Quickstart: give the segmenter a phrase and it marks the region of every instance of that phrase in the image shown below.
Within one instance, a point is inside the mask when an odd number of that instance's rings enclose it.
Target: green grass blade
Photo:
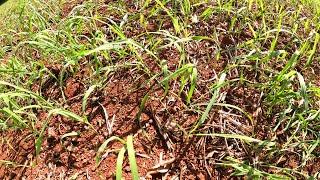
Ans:
[[[271,44],[271,46],[269,50],[271,52],[273,52],[275,48],[278,41],[279,35],[281,29],[283,17],[282,13],[279,18],[277,29],[277,33],[275,38],[273,40]]]
[[[210,111],[211,111],[213,105],[216,101],[219,96],[220,90],[224,83],[226,77],[226,73],[223,73],[220,77],[219,81],[217,83],[214,88],[214,92],[212,97],[205,111],[202,115],[198,122],[197,122],[195,126],[190,132],[190,134],[197,130],[197,128],[201,126],[204,123],[208,116]]]
[[[184,89],[189,79],[189,74],[186,72],[182,73],[182,74],[179,79],[180,79],[180,82],[179,87],[180,85],[179,92],[179,96],[180,96]],[[187,69],[186,71],[188,71]]]
[[[149,91],[143,98],[140,104],[139,108],[139,112],[137,114],[136,118],[139,122],[140,124],[140,121],[141,115],[145,108],[145,105],[147,101],[149,98]]]
[[[132,177],[133,180],[139,180],[139,176],[138,169],[135,156],[135,151],[133,145],[133,136],[131,135],[127,137],[127,146],[129,162],[131,171]]]
[[[187,104],[190,104],[191,99],[195,89],[197,82],[197,70],[196,68],[192,68],[191,80],[190,84],[191,83],[189,91],[187,97]]]
[[[102,154],[105,150],[107,146],[111,141],[115,141],[115,140],[119,141],[124,144],[125,144],[125,141],[122,139],[118,137],[114,136],[113,136],[109,138],[99,147],[99,148],[96,155],[96,164],[99,164],[101,160],[101,156]]]
[[[161,68],[162,68],[162,72],[165,79],[168,75],[169,75],[169,71],[168,69],[167,62],[166,60],[162,60],[160,64]],[[169,79],[167,79],[165,80],[164,80],[162,84],[164,85],[165,91],[164,96],[166,96],[169,90]]]
[[[195,134],[195,136],[209,136],[220,137],[230,139],[230,138],[235,139],[237,139],[252,143],[252,142],[257,143],[261,143],[262,141],[248,136],[236,134],[222,134],[214,133],[211,133],[207,134]]]
[[[177,32],[175,33],[180,33],[181,29],[181,26],[180,28],[178,17],[174,17],[173,15],[168,8],[165,7],[163,3],[159,0],[155,0],[158,5],[166,12],[171,19],[175,30]]]
[[[124,157],[126,150],[126,148],[124,147],[122,147],[118,154],[116,165],[116,180],[122,180],[122,168]]]
[[[320,38],[320,34],[318,33],[316,33],[316,35],[312,50],[311,51],[309,56],[308,57],[306,64],[306,66],[310,65],[315,54],[317,50],[318,45]]]
[[[109,25],[110,29],[115,33],[123,40],[127,39],[125,35],[122,31],[120,27],[114,22],[112,20],[113,25]]]
[[[124,41],[120,41],[122,42],[116,42],[110,43],[112,42],[107,42],[104,44],[94,49],[85,51],[80,51],[77,56],[80,57],[88,56],[89,55],[102,51],[112,50],[115,49],[119,49],[124,48],[121,46],[127,43]]]
[[[22,117],[15,113],[11,110],[8,108],[6,107],[1,110],[3,111],[13,120],[14,124],[17,124],[15,125],[19,126],[23,128],[28,126],[27,125],[25,121],[24,121]]]
[[[186,16],[190,14],[191,10],[191,4],[189,0],[182,0],[181,7],[182,5],[183,12],[185,16],[186,14]]]
[[[187,71],[189,69],[194,67],[194,65],[192,64],[187,64],[177,70],[173,73],[166,77],[160,82],[163,83],[171,79],[177,78],[179,76],[183,73]]]
[[[10,83],[4,81],[0,81],[0,85],[8,86],[20,91],[21,91],[28,94],[29,95],[34,98],[43,102],[46,102],[49,106],[49,103],[41,96],[31,91],[27,90],[23,88]]]
[[[50,116],[55,115],[61,115],[65,117],[69,118],[73,120],[87,124],[89,124],[89,123],[86,119],[81,117],[78,115],[74,113],[63,109],[57,108],[58,109],[54,109],[50,110],[48,115]]]
[[[36,140],[35,144],[36,152],[36,156],[38,156],[40,154],[42,142],[43,140],[43,135],[45,131],[49,121],[48,117],[46,121],[45,121],[39,134],[37,139]]]
[[[95,89],[97,86],[98,85],[92,85],[94,86],[90,86],[89,88],[85,93],[83,98],[82,107],[82,111],[84,114],[87,105],[88,99],[90,95]]]

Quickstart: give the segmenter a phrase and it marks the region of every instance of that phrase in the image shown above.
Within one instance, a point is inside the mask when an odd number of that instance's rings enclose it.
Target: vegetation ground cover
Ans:
[[[211,1],[205,0],[137,0],[83,1],[34,0],[21,2],[5,18],[0,25],[0,179],[140,179],[228,179],[232,178],[267,179],[320,179],[320,89],[319,22],[320,14],[318,2],[307,0],[246,0]]]
[[[0,17],[3,18],[10,10],[11,9],[12,9],[16,6],[14,5],[20,4],[16,1],[12,0],[4,0],[0,1]]]

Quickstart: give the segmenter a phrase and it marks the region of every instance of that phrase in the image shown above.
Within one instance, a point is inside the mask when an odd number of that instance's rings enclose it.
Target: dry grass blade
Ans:
[[[217,103],[213,103],[213,105],[227,107],[235,109],[239,111],[245,115],[250,121],[251,125],[254,126],[254,122],[252,116],[248,113],[246,112],[242,109],[236,106],[229,104]]]
[[[81,134],[78,132],[73,131],[68,133],[67,133],[63,135],[62,135],[60,139],[62,140],[67,137],[77,136]]]
[[[305,107],[304,107],[307,111],[308,107],[308,102],[307,93],[307,89],[303,76],[298,72],[297,71],[297,76],[299,81],[300,87],[300,92],[303,99],[303,103]]]

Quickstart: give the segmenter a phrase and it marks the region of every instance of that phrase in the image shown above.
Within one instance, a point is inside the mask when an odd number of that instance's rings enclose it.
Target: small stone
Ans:
[[[51,137],[57,137],[57,135],[55,131],[54,127],[49,127],[48,130],[48,136]]]

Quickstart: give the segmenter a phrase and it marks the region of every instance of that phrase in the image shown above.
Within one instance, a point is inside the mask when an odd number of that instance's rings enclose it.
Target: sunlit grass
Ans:
[[[0,11],[1,13],[0,18],[4,18],[10,10],[11,9],[13,9],[18,3],[14,0],[9,0],[5,1],[1,1],[0,7]]]
[[[317,157],[320,140],[319,131],[319,103],[320,91],[316,66],[319,62],[319,1],[277,1],[273,0],[223,1],[212,2],[197,0],[166,1],[162,0],[136,2],[136,9],[129,12],[124,1],[120,0],[106,5],[101,2],[87,2],[75,5],[70,12],[64,12],[62,2],[54,0],[47,1],[33,0],[20,5],[16,13],[10,14],[0,28],[0,130],[17,129],[28,129],[34,133],[36,155],[41,154],[43,138],[52,117],[61,116],[87,127],[97,134],[101,133],[92,123],[87,113],[96,92],[103,91],[114,74],[124,70],[141,77],[146,77],[146,81],[137,88],[148,87],[142,98],[138,100],[139,110],[135,117],[141,127],[141,116],[150,100],[159,99],[163,105],[166,99],[179,99],[183,104],[178,111],[195,113],[199,117],[188,127],[182,127],[180,119],[175,120],[183,139],[200,138],[203,146],[210,140],[223,139],[226,147],[242,149],[256,156],[248,161],[243,157],[228,157],[217,159],[215,165],[222,167],[233,167],[235,176],[246,176],[253,179],[258,178],[283,179],[296,177],[317,178],[318,174],[307,174],[304,170],[307,164]],[[109,136],[96,150],[96,162],[98,166],[103,160],[103,155],[111,141],[119,141],[123,146],[117,151],[116,179],[121,179],[123,164],[127,153],[133,180],[138,178],[139,174],[133,144],[133,135],[129,134],[127,138],[112,136],[116,116],[109,115],[104,105],[99,102],[98,107],[102,109]],[[69,100],[65,93],[66,79],[80,72],[85,68],[89,71],[83,78],[84,92],[77,95],[81,104],[81,111],[77,114],[66,104]],[[288,152],[294,152],[301,160],[297,168],[282,167],[280,161]],[[209,80],[202,77],[203,65],[218,64],[219,60],[224,62],[223,67],[209,70],[213,75]],[[62,97],[56,98],[46,97],[45,85],[48,81],[57,89]],[[36,110],[46,111],[47,115],[40,129],[35,127],[38,120]],[[236,86],[243,89],[243,95],[234,101],[228,100],[237,96],[232,93]],[[14,1],[8,1],[0,7],[0,13],[10,9]],[[246,93],[260,100],[255,104],[247,104]],[[62,136],[60,141],[70,136],[77,136],[82,133],[73,131]],[[177,50],[177,57],[164,56],[170,49]],[[159,69],[154,72],[146,61],[148,59]],[[153,94],[155,89],[162,89],[161,98]],[[267,135],[265,139],[259,139],[262,128]],[[99,12],[99,6],[107,9],[107,14]],[[273,169],[275,173],[265,172],[266,167]],[[16,163],[3,160],[4,164],[11,165]],[[168,131],[167,123],[160,126]],[[34,85],[39,85],[38,89],[34,90]],[[257,93],[252,93],[249,89],[254,89]],[[54,71],[50,65],[59,69]],[[7,24],[9,28],[1,28]],[[237,103],[243,98],[243,103]],[[165,107],[164,112],[170,112]],[[234,126],[229,127],[230,121]],[[275,161],[273,156],[279,159]]]

